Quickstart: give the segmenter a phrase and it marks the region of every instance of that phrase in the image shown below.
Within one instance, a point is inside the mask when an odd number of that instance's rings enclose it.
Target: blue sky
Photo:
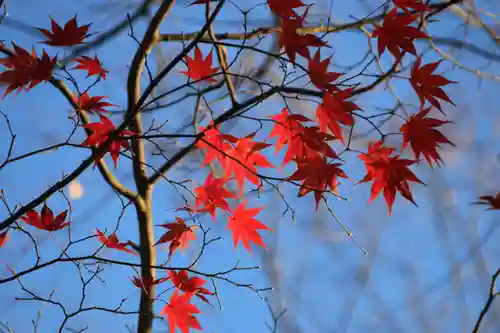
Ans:
[[[262,288],[273,285],[279,291],[262,293],[290,310],[283,319],[284,331],[322,332],[326,330],[338,332],[420,332],[426,327],[435,332],[468,332],[484,300],[489,275],[497,268],[499,249],[494,240],[496,236],[495,214],[469,205],[477,195],[500,188],[496,158],[499,126],[496,97],[499,83],[486,79],[479,88],[476,76],[445,60],[438,70],[459,83],[446,89],[458,107],[446,107],[445,111],[456,124],[445,127],[444,131],[457,146],[456,150],[444,147],[445,168],[432,170],[423,165],[416,168],[417,175],[429,186],[414,185],[413,189],[418,208],[398,197],[391,218],[381,197],[368,206],[369,184],[352,185],[364,175],[363,166],[355,155],[347,155],[344,168],[352,180],[341,185],[340,192],[350,201],[330,200],[331,206],[342,221],[354,234],[359,245],[369,252],[366,256],[345,235],[324,207],[315,213],[313,197],[296,198],[296,188],[288,185],[280,187],[289,202],[296,210],[296,220],[292,221],[290,214],[281,217],[285,207],[277,193],[265,194],[258,198],[249,195],[249,206],[268,208],[258,217],[275,231],[263,234],[271,249],[267,254],[254,248],[254,258],[240,248],[235,252],[223,218],[214,225],[209,216],[201,218],[203,225],[212,228],[210,235],[224,239],[211,245],[196,268],[206,272],[225,271],[238,261],[241,266],[264,265],[263,271],[237,272],[229,276],[232,280]],[[72,128],[70,105],[49,84],[41,84],[27,94],[11,95],[1,102],[0,109],[8,115],[17,136],[13,154],[17,155],[65,140]],[[0,171],[0,184],[11,204],[27,202],[72,170],[87,156],[87,150],[64,148],[9,165]],[[262,332],[271,318],[265,303],[254,292],[217,281],[217,288],[224,310],[197,302],[202,313],[200,320],[205,332]],[[92,23],[91,32],[104,32],[122,19],[124,2],[113,2],[111,7],[89,9],[92,1],[72,2],[23,0],[8,2],[9,18],[36,27],[49,27],[49,15],[61,24],[77,13],[79,24]],[[121,203],[103,181],[97,170],[89,169],[78,178],[85,190],[83,198],[72,202],[72,233],[74,238],[89,236],[95,228],[113,230],[121,210]],[[13,300],[23,295],[17,282],[0,285],[0,321],[9,323],[14,332],[29,332],[38,312],[42,311],[41,332],[54,332],[61,320],[59,309],[49,304]],[[92,91],[123,107],[127,104],[124,86],[128,65],[137,44],[125,33],[95,51],[110,72],[108,80],[100,82]],[[24,285],[45,298],[55,289],[54,298],[73,310],[80,296],[78,272],[72,264],[65,262],[22,278]],[[95,281],[89,286],[87,304],[114,307],[127,297],[124,309],[132,312],[137,308],[139,292],[128,279],[136,273],[130,268],[107,266],[101,276],[104,282]],[[349,31],[326,37],[332,50],[322,52],[323,58],[334,53],[333,62],[336,66],[354,64],[367,50],[366,35]],[[125,325],[136,325],[136,316],[118,316],[92,311],[73,318],[66,327],[77,329],[88,326],[90,332],[125,331]],[[203,24],[204,7],[185,8],[186,2],[179,2],[162,28],[162,33],[193,32]],[[184,201],[171,186],[163,182],[156,187],[153,212],[155,225],[173,220]],[[0,252],[0,257],[18,270],[31,266],[35,257],[27,239],[17,232]],[[430,24],[432,35],[460,38],[465,34],[471,42],[492,50],[487,37],[473,29],[469,31],[458,27],[457,19],[445,13],[441,21]],[[383,86],[355,100],[368,115],[395,106],[394,96]],[[333,22],[344,22],[363,17],[372,8],[357,2],[338,0],[332,5]],[[194,99],[154,114],[156,121],[169,120],[168,129],[174,129],[191,115]],[[27,49],[34,45],[40,51],[39,37],[0,25],[0,39],[12,41]],[[32,231],[39,243],[43,261],[59,255],[58,245],[49,233]],[[123,240],[137,238],[135,212],[129,207],[121,219],[118,235]],[[238,11],[227,7],[215,25],[216,31],[240,31]],[[405,80],[392,80],[393,87],[411,112],[416,112],[417,98]],[[192,179],[194,185],[204,180],[207,170],[199,170],[194,163],[192,173],[178,167],[166,176],[175,180]],[[274,97],[248,113],[253,116],[262,117],[278,113],[284,105],[282,99]],[[489,73],[499,73],[499,66],[462,51],[458,56],[461,63],[473,68],[486,66]],[[250,15],[249,29],[273,22],[263,4]],[[122,157],[115,175],[127,185],[133,186],[128,161]],[[302,101],[290,102],[292,111],[313,117],[316,104]],[[311,8],[311,23],[324,18],[330,7],[328,2]],[[167,61],[175,56],[183,45],[170,41],[162,46]],[[174,256],[173,265],[185,265],[198,253],[194,249]],[[185,78],[173,71],[164,83],[163,90],[184,83]],[[73,254],[89,253],[100,246],[95,239],[74,248]],[[47,201],[56,214],[68,207],[60,194]],[[232,130],[231,134],[249,133],[257,127],[255,123],[239,122]],[[9,137],[4,123],[0,123],[0,151],[6,151]],[[128,254],[104,251],[101,256],[122,260],[132,260]],[[402,121],[395,119],[383,127],[388,133],[397,131]],[[168,332],[167,325],[157,320],[154,332]],[[460,265],[459,278],[448,279],[449,271]],[[77,75],[82,88],[93,82],[84,75]],[[382,59],[382,66],[388,70],[391,58],[387,53]],[[425,323],[439,310],[441,322]],[[66,232],[60,231],[55,234],[60,243],[66,242]],[[144,31],[144,23],[139,23],[133,28],[138,36]],[[85,134],[79,130],[72,142],[82,142]],[[497,13],[499,5],[478,2]],[[279,164],[282,154],[275,158],[271,151],[268,156],[273,163]],[[166,247],[158,251],[160,261],[166,258]],[[217,111],[223,111],[228,103],[214,104]],[[359,120],[357,130],[361,132],[369,128]],[[365,149],[367,141],[354,142],[360,150]],[[479,257],[470,251],[482,243]],[[438,59],[431,51],[425,60],[434,61]],[[186,164],[200,162],[198,157],[185,160]],[[373,78],[363,77],[360,82],[367,85]],[[398,147],[400,143],[395,139],[389,143]],[[280,70],[275,66],[275,76],[280,77]],[[373,74],[377,68],[372,66],[367,70]],[[2,268],[0,277],[9,274]],[[363,284],[363,272],[369,272]],[[211,101],[220,95],[210,94]],[[154,157],[155,166],[162,161]],[[245,4],[248,9],[257,2]],[[184,70],[182,63],[175,71]],[[7,215],[2,205],[0,214]],[[158,313],[163,303],[157,302]],[[157,227],[157,237],[163,232]],[[203,46],[205,55],[210,48]],[[259,63],[258,56],[251,61]]]

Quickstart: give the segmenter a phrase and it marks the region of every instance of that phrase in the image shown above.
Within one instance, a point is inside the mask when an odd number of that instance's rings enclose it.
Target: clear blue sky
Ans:
[[[495,243],[495,213],[486,213],[468,204],[479,194],[500,189],[497,173],[498,120],[497,83],[487,79],[478,90],[478,78],[445,62],[438,70],[460,83],[446,90],[459,107],[444,109],[456,125],[450,125],[443,130],[458,147],[455,151],[445,147],[446,168],[431,170],[425,165],[417,168],[418,175],[428,186],[413,186],[419,209],[398,197],[391,218],[381,197],[368,206],[369,184],[352,186],[365,172],[355,155],[347,155],[345,169],[352,181],[343,183],[340,190],[349,202],[330,200],[331,205],[344,224],[354,233],[359,244],[370,253],[366,256],[348,239],[324,207],[315,214],[312,196],[296,199],[296,187],[282,186],[287,199],[296,209],[296,221],[280,215],[285,207],[278,195],[249,196],[249,206],[268,206],[259,219],[276,231],[263,236],[277,257],[266,268],[278,272],[280,297],[288,309],[286,331],[317,332],[422,332],[424,318],[434,318],[432,332],[468,332],[484,300],[489,274],[497,268],[499,248]],[[62,141],[72,129],[70,105],[49,84],[41,84],[27,94],[11,95],[0,103],[0,109],[7,114],[17,135],[13,156]],[[27,202],[72,170],[88,155],[86,150],[65,148],[15,163],[0,170],[0,188],[4,189],[11,204]],[[201,324],[206,332],[263,332],[270,317],[265,303],[252,291],[218,281],[217,286],[224,310],[199,302]],[[77,13],[79,24],[92,23],[91,32],[103,32],[123,18],[125,4],[118,0],[106,9],[89,10],[90,1],[73,2],[24,0],[7,2],[10,18],[31,26],[49,28],[49,15],[61,24]],[[89,169],[78,179],[85,189],[83,198],[72,202],[73,238],[89,236],[95,228],[112,230],[120,213],[121,203],[103,181],[97,170]],[[53,305],[13,300],[23,295],[17,282],[0,285],[0,321],[9,323],[15,333],[31,331],[31,321],[42,311],[40,332],[53,332],[61,320],[59,309]],[[95,51],[109,71],[109,79],[98,84],[92,91],[123,107],[127,104],[124,89],[128,65],[137,45],[125,33]],[[80,299],[79,274],[74,265],[65,262],[22,278],[24,285],[45,298],[55,289],[54,298],[72,310]],[[95,281],[89,286],[87,304],[115,307],[126,297],[124,310],[133,311],[138,306],[139,292],[128,279],[136,273],[130,268],[107,266],[101,276],[104,282]],[[239,248],[235,253],[223,218],[214,225],[209,216],[201,222],[212,229],[211,235],[225,237],[209,247],[197,269],[207,272],[224,271],[240,260],[240,266],[261,265],[264,254],[254,247],[254,258]],[[333,64],[346,66],[360,60],[366,49],[366,37],[358,32],[346,32],[327,37],[332,49],[321,54],[334,54]],[[74,317],[66,327],[78,330],[87,325],[90,332],[125,331],[125,325],[136,325],[136,316],[120,316],[93,311]],[[178,3],[162,29],[162,33],[198,30],[203,22],[203,6],[186,9],[184,1]],[[169,184],[161,184],[155,189],[154,214],[155,225],[173,220],[183,201]],[[0,257],[18,270],[29,267],[34,259],[31,243],[23,236],[16,233],[0,253]],[[380,88],[355,101],[370,115],[395,105],[391,92]],[[363,17],[370,9],[354,1],[340,0],[333,3],[332,18],[337,22]],[[28,50],[33,45],[40,52],[39,37],[0,25],[0,38],[9,46],[10,39]],[[171,130],[189,117],[194,100],[154,115],[158,121],[168,119]],[[445,14],[441,21],[430,25],[433,35],[462,38],[465,29],[457,29],[457,20]],[[232,280],[264,288],[272,285],[265,273],[256,271],[230,274]],[[59,255],[57,244],[49,233],[32,231],[40,245],[43,261]],[[137,239],[135,211],[130,207],[122,218],[118,235],[122,239]],[[215,25],[217,31],[241,31],[236,10],[225,10]],[[273,98],[250,112],[253,117],[277,114],[283,106],[282,99]],[[272,23],[267,7],[263,5],[250,16],[250,29]],[[207,171],[195,169],[190,175],[179,167],[167,176],[175,180],[191,178],[195,184],[203,180]],[[406,103],[416,103],[416,97],[406,82],[395,79],[393,87]],[[479,236],[490,237],[481,249],[484,261],[467,259]],[[125,184],[132,185],[128,161],[122,157],[116,174]],[[460,62],[476,69],[488,63],[465,52],[460,52]],[[330,10],[328,3],[311,8],[311,22],[316,22]],[[315,103],[291,103],[293,111],[311,116]],[[0,155],[7,151],[9,137],[4,123],[0,122]],[[198,253],[194,250],[175,256],[173,265],[187,264]],[[58,195],[47,201],[56,214],[67,207],[65,201]],[[180,50],[182,44],[171,42],[164,45],[164,53],[169,60]],[[96,240],[89,240],[72,254],[88,253],[100,246]],[[464,261],[460,280],[446,278],[454,264]],[[484,36],[472,30],[467,37],[477,45],[490,45]],[[232,133],[250,133],[257,125],[244,122],[235,126]],[[173,72],[165,83],[165,90],[181,83],[185,79]],[[102,256],[123,260],[132,260],[129,255],[105,250]],[[401,123],[396,120],[383,127],[388,132],[397,131]],[[366,285],[355,281],[362,275],[364,266],[370,272]],[[168,332],[167,325],[157,320],[154,332]],[[55,235],[62,244],[66,241],[66,233],[60,231]],[[93,81],[80,74],[81,88]],[[142,22],[134,28],[138,37],[145,30]],[[499,73],[499,65],[489,64],[488,72]],[[82,142],[85,136],[80,129],[73,142]],[[386,70],[391,57],[384,55],[382,64]],[[269,153],[273,163],[279,164],[281,155],[275,158]],[[165,259],[165,249],[160,249],[159,260]],[[1,267],[0,277],[9,275],[8,271]],[[367,128],[360,119],[359,132]],[[360,80],[365,84],[374,79],[365,77]],[[368,72],[375,73],[377,67],[371,66]],[[158,313],[163,305],[159,301],[156,306]],[[7,216],[1,205],[0,216]],[[359,140],[358,148],[363,149],[364,143]]]

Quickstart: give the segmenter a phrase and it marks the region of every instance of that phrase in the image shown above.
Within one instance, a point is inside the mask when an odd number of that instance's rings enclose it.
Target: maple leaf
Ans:
[[[321,131],[325,131],[328,129],[343,143],[345,143],[340,126],[340,124],[353,127],[355,123],[352,112],[356,110],[362,110],[355,103],[345,100],[350,97],[351,97],[352,89],[347,89],[342,91],[338,91],[334,93],[325,92],[322,103],[317,108],[316,117]]]
[[[48,40],[41,43],[53,46],[71,46],[75,45],[82,44],[84,39],[90,36],[87,32],[91,24],[84,25],[82,26],[78,26],[77,21],[76,15],[66,23],[63,28],[57,24],[57,22],[51,17],[51,24],[52,32],[46,29],[38,28],[38,29]]]
[[[373,201],[382,191],[391,215],[392,209],[396,195],[397,191],[406,199],[416,205],[411,193],[409,182],[417,182],[423,184],[413,173],[408,167],[417,162],[413,160],[401,159],[399,155],[391,156],[395,149],[383,146],[383,141],[369,142],[368,152],[365,156],[361,154],[357,157],[364,161],[367,173],[359,183],[372,181],[371,194],[369,202]]]
[[[297,16],[293,9],[305,6],[305,5],[302,1],[298,0],[289,0],[285,1],[281,0],[267,0],[267,3],[271,11],[278,16],[284,18],[288,18],[293,16]]]
[[[40,214],[33,210],[28,211],[25,216],[21,216],[21,220],[22,220],[26,223],[35,227],[38,229],[49,231],[56,231],[64,228],[70,224],[70,222],[65,222],[67,214],[67,209],[55,217],[53,212],[45,203],[41,210]]]
[[[175,217],[176,221],[177,222],[158,225],[169,230],[163,234],[154,246],[156,246],[159,244],[170,242],[169,253],[170,257],[174,253],[176,249],[180,247],[183,254],[185,249],[188,245],[189,241],[197,239],[196,235],[193,230],[196,226],[188,227],[183,219],[179,217]]]
[[[283,18],[279,35],[279,49],[284,48],[288,56],[289,60],[293,63],[295,63],[295,54],[298,54],[307,59],[310,59],[309,47],[315,47],[328,46],[328,44],[323,41],[318,37],[310,33],[298,34],[297,30],[303,27],[307,13],[307,9],[303,16],[296,16],[287,18]]]
[[[194,189],[196,197],[195,209],[203,204],[203,208],[196,210],[199,212],[209,212],[215,222],[215,216],[216,208],[220,208],[229,212],[230,208],[225,198],[236,198],[236,196],[230,191],[225,188],[227,180],[226,178],[213,178],[213,174],[214,173],[210,172],[205,181],[204,185],[198,187]]]
[[[322,131],[317,126],[312,126],[310,127],[304,127],[302,131],[297,133],[291,140],[288,146],[288,150],[285,156],[283,164],[286,164],[293,160],[301,159],[305,156],[311,153],[318,153],[327,157],[334,158],[338,158],[338,156],[328,143],[328,141],[335,140],[335,137]]]
[[[282,149],[283,145],[287,144],[291,141],[294,136],[303,131],[304,127],[300,122],[307,122],[312,121],[306,117],[302,115],[294,114],[290,114],[288,108],[283,108],[280,114],[268,117],[276,121],[270,133],[269,138],[278,137],[277,142],[275,146],[275,155]]]
[[[235,149],[227,152],[227,156],[233,157],[225,159],[225,177],[228,178],[234,174],[237,183],[240,189],[240,195],[243,191],[245,179],[258,186],[259,184],[259,178],[256,167],[275,167],[258,151],[260,151],[272,145],[262,142],[257,142],[250,140],[254,137],[254,133],[248,136],[237,140]]]
[[[422,12],[430,10],[431,8],[420,0],[392,0],[392,1],[395,6],[400,8],[407,12],[408,12],[409,8],[419,12]]]
[[[207,281],[199,277],[189,277],[187,270],[179,270],[178,273],[173,270],[170,270],[169,277],[175,287],[185,292],[194,294],[208,304],[210,304],[208,300],[205,295],[212,295],[214,294],[207,289],[202,287]]]
[[[191,80],[196,81],[200,80],[205,81],[212,82],[216,82],[216,80],[212,75],[218,72],[219,68],[212,68],[212,61],[213,56],[212,54],[213,50],[212,49],[205,59],[203,59],[203,55],[201,51],[197,45],[194,52],[194,58],[189,57],[191,56],[186,55],[186,63],[188,70],[186,71],[182,71],[181,73],[189,77]]]
[[[489,195],[479,196],[478,201],[473,203],[473,204],[480,205],[487,205],[491,206],[486,210],[499,210],[500,208],[500,192],[498,192],[494,195]]]
[[[339,167],[343,164],[337,163],[329,164],[326,158],[318,154],[308,154],[308,157],[302,159],[297,161],[297,170],[287,179],[297,181],[301,179],[302,183],[298,194],[299,198],[313,191],[316,203],[316,210],[318,209],[320,200],[323,196],[323,192],[328,191],[328,186],[333,193],[337,194],[338,181],[338,177],[347,178],[345,172]]]
[[[308,60],[308,70],[311,81],[315,86],[321,90],[327,90],[333,92],[335,86],[330,82],[334,81],[344,73],[328,72],[328,66],[330,65],[331,57],[321,60],[320,49],[318,49],[315,54],[313,58]]]
[[[384,18],[383,24],[372,32],[372,37],[378,37],[378,52],[380,56],[384,53],[386,47],[392,55],[399,61],[404,55],[406,51],[416,56],[416,50],[413,44],[413,40],[417,38],[430,38],[417,27],[408,26],[416,20],[417,16],[406,13],[398,15],[397,8],[393,8]]]
[[[212,163],[216,159],[218,159],[220,163],[224,165],[227,157],[224,153],[233,149],[233,147],[229,142],[236,143],[238,139],[234,136],[220,133],[219,126],[215,127],[211,127],[207,129],[203,127],[201,129],[204,133],[203,139],[197,142],[196,145],[197,147],[206,151],[205,158],[200,167],[203,167],[208,164]],[[213,124],[209,125],[213,126]]]
[[[399,131],[403,133],[403,139],[402,150],[404,150],[407,145],[410,144],[417,160],[422,153],[428,164],[432,167],[433,160],[439,167],[439,162],[443,162],[437,150],[441,143],[445,143],[456,146],[451,142],[439,131],[435,129],[435,128],[451,122],[430,118],[426,118],[431,108],[427,108],[422,110],[416,114],[411,116],[401,127]]]
[[[106,247],[112,249],[136,255],[139,255],[134,251],[132,250],[127,248],[127,246],[131,246],[133,244],[129,241],[125,242],[120,242],[116,234],[117,233],[113,233],[108,237],[102,232],[98,229],[97,230],[96,228],[95,233],[97,235],[97,239]]]
[[[100,114],[101,112],[108,113],[110,112],[103,107],[113,106],[117,105],[101,100],[106,96],[97,96],[89,97],[87,90],[81,95],[77,98],[73,96],[73,99],[78,108],[85,111]]]
[[[143,278],[139,277],[133,277],[131,280],[134,285],[138,288],[144,290],[149,290],[152,286],[160,284],[168,280],[169,278],[170,277],[165,277],[157,279],[153,279],[153,277],[149,276]]]
[[[190,303],[192,295],[191,293],[185,293],[179,296],[179,292],[177,289],[172,295],[169,303],[161,310],[160,315],[167,315],[169,324],[169,333],[175,333],[175,329],[178,327],[182,333],[189,333],[190,327],[201,331],[201,327],[197,318],[192,315],[200,313],[199,309],[194,305]]]
[[[111,120],[103,115],[99,115],[100,119],[100,123],[92,123],[81,125],[92,132],[82,144],[86,146],[91,146],[98,148],[108,140],[109,135],[115,131],[115,127]],[[128,139],[118,138],[113,141],[109,147],[108,152],[110,152],[112,159],[113,159],[115,168],[117,167],[117,160],[118,160],[121,148],[129,149],[130,147]],[[122,137],[131,135],[135,135],[135,133],[129,130],[124,130],[120,132],[119,136]],[[107,153],[105,151],[104,153],[95,157],[95,163],[97,164],[102,157]]]
[[[454,81],[451,81],[440,75],[433,74],[442,61],[443,60],[427,64],[421,67],[421,58],[418,58],[412,68],[410,82],[419,97],[421,104],[421,109],[424,105],[426,99],[432,105],[443,112],[440,103],[438,99],[443,100],[453,105],[455,105],[441,87],[453,83],[458,83]]]
[[[267,248],[257,230],[271,230],[271,229],[253,217],[257,216],[264,208],[246,208],[247,200],[245,200],[237,207],[232,211],[232,215],[228,219],[228,224],[227,229],[231,229],[234,246],[235,250],[240,240],[251,255],[250,242],[267,249]]]
[[[33,47],[31,54],[26,50],[13,43],[14,53],[5,58],[0,59],[0,64],[8,69],[0,73],[0,84],[8,85],[2,99],[15,90],[19,91],[24,88],[28,91],[43,81],[48,81],[52,79],[52,69],[55,65],[57,61],[57,57],[52,58],[43,50],[42,56],[39,58],[36,53],[35,49]]]
[[[97,56],[95,53],[95,57],[93,59],[87,56],[82,56],[78,58],[73,59],[80,64],[72,68],[74,69],[85,70],[87,70],[88,74],[87,77],[94,76],[92,75],[97,75],[99,78],[106,79],[108,71],[103,68],[101,63]]]
[[[1,233],[0,234],[0,248],[4,246],[8,240],[9,239],[8,230],[5,231]]]

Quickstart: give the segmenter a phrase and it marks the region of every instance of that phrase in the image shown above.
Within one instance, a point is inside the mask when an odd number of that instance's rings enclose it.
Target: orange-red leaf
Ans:
[[[170,257],[174,253],[177,248],[181,248],[182,253],[184,253],[185,248],[189,245],[189,241],[197,239],[196,235],[194,231],[195,226],[189,227],[186,225],[184,220],[180,217],[176,217],[176,222],[172,223],[168,223],[160,225],[160,226],[169,230],[163,234],[154,246],[164,243],[170,242],[169,253]]]
[[[251,255],[250,242],[267,249],[260,235],[256,230],[272,230],[253,217],[257,216],[264,208],[246,208],[247,200],[246,200],[233,210],[231,216],[229,216],[227,229],[231,229],[235,250],[240,240]]]
[[[403,134],[403,139],[402,150],[404,150],[407,145],[410,144],[417,160],[422,154],[432,169],[433,161],[439,166],[439,164],[442,160],[437,150],[442,142],[454,146],[442,133],[435,128],[450,122],[427,117],[427,116],[431,108],[427,108],[410,117],[405,124],[401,126],[400,130]]]
[[[380,56],[383,54],[386,48],[397,60],[401,60],[405,53],[408,52],[416,56],[416,50],[413,44],[414,39],[419,38],[428,38],[428,36],[416,27],[408,26],[416,20],[417,16],[406,13],[398,14],[397,8],[393,8],[385,17],[382,25],[374,30],[371,37],[378,37],[378,52]]]
[[[212,68],[212,54],[213,50],[212,49],[205,59],[203,59],[203,55],[201,51],[197,45],[194,51],[194,58],[189,57],[191,56],[186,55],[186,63],[188,70],[186,71],[182,71],[181,73],[189,77],[191,80],[196,81],[201,80],[211,82],[217,82],[213,75],[218,72],[219,68]]]
[[[179,272],[175,272],[173,269],[169,273],[169,277],[175,287],[184,292],[191,293],[195,295],[207,303],[210,304],[208,300],[205,295],[212,295],[214,294],[202,286],[207,282],[207,281],[199,277],[189,277],[187,270],[179,270]]]
[[[46,29],[38,28],[38,29],[48,40],[41,43],[53,46],[71,46],[79,44],[82,44],[84,39],[90,36],[87,32],[91,24],[84,25],[82,26],[78,26],[77,19],[76,15],[66,23],[63,28],[57,24],[57,22],[51,17],[51,24],[52,32]]]
[[[45,203],[41,210],[41,214],[37,213],[36,211],[32,210],[26,213],[26,215],[21,217],[24,222],[42,230],[52,231],[56,231],[64,228],[70,224],[70,222],[65,222],[67,213],[67,209],[55,217],[53,212]]]
[[[161,310],[160,315],[167,315],[169,324],[169,333],[175,333],[177,326],[181,331],[183,333],[189,333],[190,327],[201,331],[201,327],[197,318],[192,315],[200,313],[199,309],[194,305],[190,303],[192,295],[191,293],[185,293],[179,296],[179,292],[177,289],[172,295],[169,303]]]
[[[412,68],[410,82],[419,97],[422,108],[425,104],[425,100],[429,101],[433,106],[443,112],[440,103],[438,99],[443,100],[453,105],[455,105],[441,87],[452,83],[456,83],[455,81],[451,81],[442,76],[434,74],[433,73],[440,64],[442,60],[437,62],[429,63],[421,67],[421,59],[417,57],[417,60]]]
[[[211,163],[216,159],[218,159],[220,163],[224,165],[227,157],[223,154],[233,149],[232,145],[230,143],[235,143],[238,139],[233,136],[227,134],[223,134],[219,131],[218,127],[211,127],[208,129],[202,127],[201,130],[205,130],[203,139],[197,142],[196,145],[199,148],[205,150],[206,153],[205,158],[201,165],[201,167]]]
[[[199,212],[209,212],[215,222],[215,216],[216,208],[220,208],[229,212],[230,208],[225,198],[234,198],[236,197],[232,192],[225,188],[227,180],[226,178],[213,178],[213,174],[211,171],[204,184],[204,185],[197,187],[194,191],[196,195],[195,209],[202,205],[204,206],[196,210]]]
[[[108,248],[114,249],[120,251],[136,255],[138,255],[136,252],[128,248],[127,247],[127,246],[131,246],[131,242],[120,242],[115,232],[108,237],[102,232],[98,229],[97,230],[96,228],[95,233],[97,235],[97,239]]]
[[[102,66],[102,64],[98,58],[96,54],[93,59],[87,56],[82,56],[79,58],[74,59],[75,61],[79,63],[80,64],[72,68],[74,69],[85,70],[88,72],[87,78],[88,77],[95,75],[105,80],[109,71],[105,70]]]

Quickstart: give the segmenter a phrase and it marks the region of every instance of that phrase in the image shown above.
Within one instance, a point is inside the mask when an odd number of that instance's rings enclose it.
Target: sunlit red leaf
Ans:
[[[169,251],[170,256],[174,253],[177,248],[181,248],[183,254],[186,247],[187,248],[189,244],[189,241],[197,239],[196,235],[194,231],[195,226],[190,227],[186,225],[184,220],[180,217],[176,217],[176,222],[172,223],[168,223],[160,225],[160,226],[169,230],[163,234],[154,246],[156,246],[159,244],[166,243],[170,242]]]
[[[48,40],[41,43],[53,46],[71,46],[79,44],[82,44],[84,39],[91,35],[87,34],[90,24],[85,25],[81,26],[78,26],[77,19],[76,15],[64,25],[64,27],[59,26],[57,22],[51,17],[51,24],[52,32],[46,29],[38,28],[38,29]]]
[[[179,270],[179,272],[175,272],[173,269],[169,273],[169,277],[172,282],[175,286],[177,288],[184,292],[191,293],[195,295],[207,303],[210,304],[208,300],[205,295],[212,295],[214,294],[202,286],[208,282],[200,277],[189,277],[187,270]]]
[[[87,78],[88,77],[95,75],[105,80],[109,71],[105,70],[102,66],[102,64],[98,58],[96,54],[93,59],[87,56],[82,56],[79,58],[74,59],[75,61],[79,63],[80,64],[72,68],[74,69],[85,70],[88,72]]]
[[[97,235],[97,239],[108,248],[136,255],[138,255],[136,252],[126,247],[131,246],[131,244],[129,241],[127,242],[120,242],[115,232],[108,237],[102,232],[98,229],[97,230],[96,228],[95,233]]]
[[[196,210],[199,212],[208,212],[212,216],[215,222],[215,216],[216,208],[220,208],[227,211],[230,210],[229,206],[225,198],[234,198],[236,197],[232,192],[225,188],[227,180],[226,178],[213,178],[213,173],[211,172],[208,176],[205,182],[202,186],[197,187],[194,191],[196,195],[195,209],[203,205],[203,207]]]
[[[41,214],[37,213],[36,211],[32,210],[26,213],[26,215],[21,217],[24,222],[42,230],[52,231],[56,231],[64,228],[70,224],[70,222],[65,222],[67,214],[67,209],[55,217],[53,212],[45,203],[41,210]]]
[[[161,310],[160,315],[167,315],[169,324],[169,333],[175,333],[177,326],[181,331],[183,333],[189,333],[190,327],[201,331],[201,327],[197,318],[192,315],[200,313],[199,309],[194,305],[190,303],[192,297],[192,293],[184,293],[179,296],[179,292],[177,289],[172,295],[169,303]]]
[[[210,52],[204,60],[203,55],[201,51],[197,45],[194,52],[194,58],[189,57],[191,56],[186,55],[186,63],[188,70],[186,71],[182,71],[181,73],[187,76],[194,81],[202,80],[210,82],[217,82],[213,75],[218,72],[219,68],[212,68],[212,51]]]
[[[5,232],[0,233],[0,248],[4,246],[8,240],[9,239],[8,230],[3,231]]]
[[[234,143],[238,140],[236,137],[226,134],[221,133],[218,127],[211,127],[207,129],[203,127],[200,129],[205,131],[203,139],[197,142],[196,145],[199,148],[205,151],[205,158],[200,167],[202,167],[213,162],[217,159],[220,163],[224,165],[227,158],[224,154],[234,149],[230,143]]]

